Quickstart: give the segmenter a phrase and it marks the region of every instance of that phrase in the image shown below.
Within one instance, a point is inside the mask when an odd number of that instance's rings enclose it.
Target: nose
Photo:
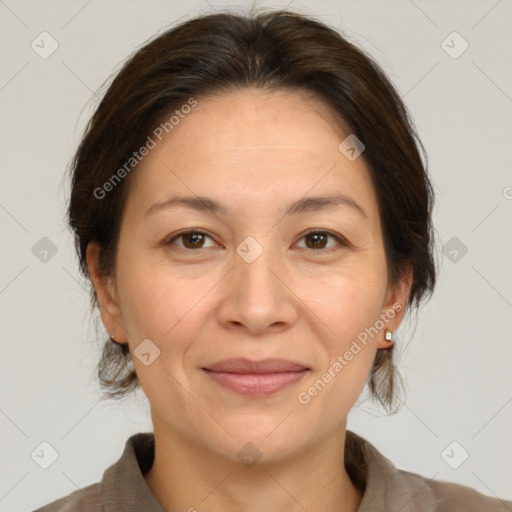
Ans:
[[[270,241],[264,246],[260,238],[258,242],[263,250],[255,260],[250,262],[239,255],[235,253],[233,267],[223,281],[223,295],[218,314],[219,322],[226,328],[238,328],[254,335],[261,335],[268,331],[273,333],[285,330],[295,323],[298,317],[297,305],[299,301],[293,290],[290,274],[282,260],[270,247]]]

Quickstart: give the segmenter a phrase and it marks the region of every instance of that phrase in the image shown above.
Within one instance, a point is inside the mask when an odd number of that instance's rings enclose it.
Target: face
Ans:
[[[127,341],[142,388],[150,401],[155,433],[167,431],[235,461],[242,446],[251,441],[269,462],[301,452],[345,428],[346,415],[364,387],[378,347],[385,347],[383,328],[397,329],[403,313],[393,304],[405,302],[409,288],[389,284],[376,195],[363,156],[351,161],[337,148],[350,132],[343,130],[322,102],[302,92],[266,92],[250,89],[226,95],[197,99],[199,104],[148,154],[137,169],[122,217],[115,278],[100,279],[95,269],[95,246],[91,243],[88,255],[104,324],[119,342]],[[236,364],[215,367],[216,363],[235,358],[258,362],[269,359],[287,360],[297,366]],[[221,206],[214,208],[207,201],[169,202],[169,198],[205,198]],[[341,197],[341,201],[311,201],[311,197]]]

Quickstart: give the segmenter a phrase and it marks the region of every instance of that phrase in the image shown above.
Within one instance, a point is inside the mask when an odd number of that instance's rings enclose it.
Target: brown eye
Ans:
[[[333,239],[341,246],[347,246],[348,244],[343,238],[339,236],[329,232],[321,231],[311,231],[302,236],[302,240],[307,240],[304,248],[314,250],[330,250],[336,248],[332,246],[328,247],[329,239]]]
[[[318,249],[318,248],[322,249],[326,246],[328,239],[328,235],[324,233],[318,232],[316,233],[312,233],[305,236],[305,239],[310,241],[310,243],[306,243],[307,247],[313,249]]]
[[[188,232],[183,232],[175,236],[166,243],[169,245],[176,245],[180,248],[185,249],[201,249],[205,248],[204,245],[206,239],[212,239],[207,235],[199,231],[186,231]],[[182,238],[182,244],[174,244],[174,241],[178,240]]]
[[[201,247],[204,243],[204,241],[205,235],[198,233],[189,233],[181,236],[184,242],[185,247],[190,248],[196,248]]]

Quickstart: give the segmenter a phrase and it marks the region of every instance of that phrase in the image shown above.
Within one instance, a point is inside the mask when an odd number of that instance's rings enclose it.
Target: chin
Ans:
[[[291,416],[287,420],[285,414],[278,418],[268,415],[248,414],[223,424],[233,437],[223,436],[224,443],[215,444],[214,450],[219,450],[219,445],[226,443],[226,453],[234,454],[234,460],[244,463],[246,457],[260,460],[265,463],[276,463],[290,457],[307,442],[307,438],[311,437],[305,430],[291,421]]]

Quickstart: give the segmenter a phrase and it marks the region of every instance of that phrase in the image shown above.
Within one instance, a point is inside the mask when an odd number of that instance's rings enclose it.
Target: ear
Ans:
[[[381,317],[385,323],[385,326],[379,334],[377,341],[377,348],[382,348],[384,349],[392,347],[392,343],[386,341],[384,335],[385,329],[389,329],[393,333],[398,329],[403,319],[412,283],[413,272],[411,262],[406,262],[402,268],[402,276],[398,283],[388,285],[385,302],[381,311]]]
[[[119,305],[117,289],[114,277],[101,275],[99,264],[100,245],[96,242],[90,242],[87,247],[86,254],[86,258],[89,271],[97,296],[102,321],[107,333],[115,339],[119,343],[127,343],[126,330],[123,325],[121,310]]]

